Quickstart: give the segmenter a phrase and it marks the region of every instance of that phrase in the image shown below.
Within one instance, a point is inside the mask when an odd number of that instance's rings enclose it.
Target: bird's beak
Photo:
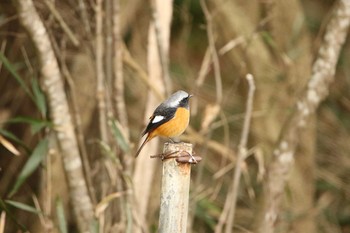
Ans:
[[[193,94],[189,94],[188,98],[190,98],[194,96]]]

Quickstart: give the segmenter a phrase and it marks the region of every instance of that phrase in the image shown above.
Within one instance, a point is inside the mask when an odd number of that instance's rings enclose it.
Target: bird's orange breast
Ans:
[[[168,137],[175,137],[179,136],[184,132],[187,127],[189,123],[189,119],[190,113],[189,115],[189,110],[185,108],[179,107],[176,111],[174,117],[170,120],[161,125],[152,132],[151,131],[152,136],[151,137],[159,136]]]

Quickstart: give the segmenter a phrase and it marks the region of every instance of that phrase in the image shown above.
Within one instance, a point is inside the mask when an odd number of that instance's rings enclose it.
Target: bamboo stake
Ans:
[[[166,159],[163,162],[162,184],[161,193],[160,218],[159,219],[159,233],[186,233],[187,225],[189,194],[191,166],[191,163],[178,163],[176,158]],[[163,152],[164,155],[171,154],[176,151],[185,153],[192,154],[192,144],[184,143],[166,143]]]

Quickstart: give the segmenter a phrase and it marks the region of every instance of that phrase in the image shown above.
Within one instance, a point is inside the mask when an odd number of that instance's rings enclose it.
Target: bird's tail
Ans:
[[[149,134],[147,136],[137,151],[135,157],[138,157],[139,154],[146,143],[152,139]]]

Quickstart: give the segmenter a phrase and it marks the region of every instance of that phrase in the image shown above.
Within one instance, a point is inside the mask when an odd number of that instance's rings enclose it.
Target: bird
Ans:
[[[147,135],[143,142],[137,151],[135,157],[137,157],[147,142],[148,142],[155,137],[160,136],[169,138],[169,139],[180,136],[185,131],[189,124],[190,116],[190,112],[189,100],[193,95],[189,94],[183,90],[179,90],[174,93],[157,107],[151,117],[148,124],[142,133],[142,137],[147,134]]]

